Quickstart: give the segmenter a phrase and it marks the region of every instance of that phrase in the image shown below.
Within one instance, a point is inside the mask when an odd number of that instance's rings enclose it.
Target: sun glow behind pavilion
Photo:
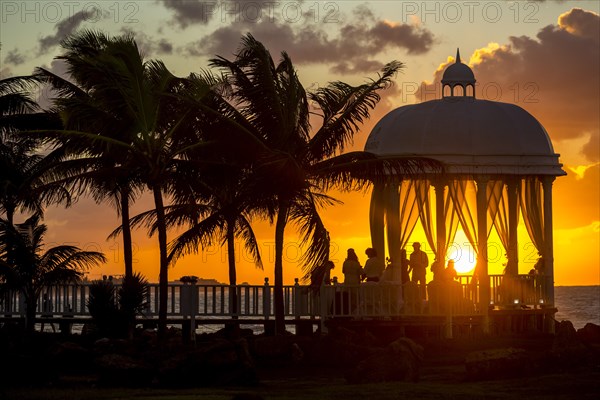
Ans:
[[[444,165],[444,172],[421,175],[390,176],[388,182],[374,187],[371,200],[370,213],[371,236],[373,247],[383,255],[387,240],[387,254],[393,259],[398,259],[400,250],[406,247],[415,226],[420,221],[428,243],[436,258],[444,263],[449,249],[460,225],[477,255],[476,273],[480,284],[480,308],[486,316],[490,299],[490,280],[488,276],[487,241],[492,229],[495,228],[507,255],[506,275],[518,276],[518,250],[517,227],[521,215],[530,237],[544,263],[543,294],[549,306],[554,305],[552,217],[552,184],[556,176],[566,175],[544,127],[528,112],[516,105],[479,99],[475,98],[475,78],[472,70],[462,62],[457,50],[456,62],[447,67],[442,77],[442,98],[397,108],[386,115],[375,125],[365,145],[365,151],[386,156],[421,156],[441,161]],[[430,204],[430,187],[435,191],[434,204]]]

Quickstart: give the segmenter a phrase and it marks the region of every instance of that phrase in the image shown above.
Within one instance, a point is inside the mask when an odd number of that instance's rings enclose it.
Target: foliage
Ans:
[[[132,336],[136,316],[142,315],[147,306],[147,301],[149,294],[149,286],[147,281],[144,276],[139,273],[136,273],[129,277],[124,277],[118,290],[111,280],[98,280],[93,282],[90,286],[90,291],[87,303],[88,309],[96,326],[98,335],[112,337],[123,337],[127,335]]]
[[[47,231],[46,225],[40,223],[40,217],[36,215],[31,217],[21,224],[13,225],[4,219],[0,219],[0,291],[17,290],[25,297],[27,321],[27,328],[32,331],[34,327],[37,302],[43,287],[79,281],[84,271],[93,266],[106,262],[106,259],[102,253],[87,251],[81,251],[78,247],[66,245],[52,247],[44,250],[43,238]]]
[[[275,222],[274,302],[277,331],[284,331],[283,276],[283,254],[284,232],[289,222],[296,224],[301,235],[301,243],[307,247],[302,260],[307,277],[311,271],[329,259],[329,235],[319,214],[319,208],[338,202],[325,193],[330,187],[345,190],[362,189],[389,176],[426,171],[427,167],[439,167],[434,161],[417,158],[387,159],[365,152],[353,152],[341,154],[352,141],[354,135],[380,99],[379,92],[392,84],[392,79],[404,64],[394,61],[384,66],[378,77],[355,87],[342,82],[333,82],[309,94],[302,85],[289,55],[283,51],[277,64],[264,45],[248,34],[243,39],[233,61],[220,57],[211,60],[211,65],[223,70],[229,86],[227,91],[231,103],[239,111],[234,117],[242,131],[255,138],[262,146],[252,164],[247,192],[257,197],[255,211]],[[315,114],[322,120],[318,129],[311,128],[310,114]],[[310,110],[311,103],[317,107],[315,111]]]

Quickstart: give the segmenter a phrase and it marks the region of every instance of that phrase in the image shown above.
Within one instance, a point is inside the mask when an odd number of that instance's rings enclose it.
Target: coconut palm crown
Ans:
[[[24,297],[26,306],[26,321],[27,329],[33,331],[38,299],[44,287],[77,281],[81,279],[83,272],[91,267],[104,263],[106,259],[102,253],[90,251],[82,251],[77,246],[64,245],[52,247],[45,249],[43,238],[47,231],[46,225],[40,223],[40,216],[34,215],[21,224],[12,225],[5,219],[0,219],[0,292],[17,291]],[[7,263],[7,254],[10,250],[12,259]]]
[[[384,66],[377,78],[356,86],[337,81],[308,94],[301,84],[290,57],[284,51],[276,64],[265,46],[248,33],[243,39],[233,61],[220,57],[211,60],[211,65],[223,70],[229,84],[230,100],[239,111],[239,127],[262,142],[264,149],[254,161],[252,168],[254,190],[250,191],[263,200],[263,214],[275,222],[274,300],[277,331],[281,333],[284,329],[283,290],[283,257],[284,231],[289,221],[297,225],[307,249],[302,260],[307,276],[315,268],[329,259],[329,235],[317,210],[323,206],[337,202],[325,193],[328,189],[357,190],[364,189],[373,183],[382,181],[391,174],[400,176],[404,174],[440,168],[439,164],[431,160],[419,158],[384,158],[362,151],[343,153],[380,99],[379,91],[388,88],[397,72],[403,68],[403,63],[393,61]],[[321,121],[317,129],[311,127],[311,114]]]

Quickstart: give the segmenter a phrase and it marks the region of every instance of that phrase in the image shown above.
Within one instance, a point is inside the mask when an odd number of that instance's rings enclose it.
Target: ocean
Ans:
[[[570,320],[573,324],[576,330],[584,327],[587,322],[600,325],[600,286],[557,286],[555,289],[555,301],[558,311],[555,317],[557,321]]]

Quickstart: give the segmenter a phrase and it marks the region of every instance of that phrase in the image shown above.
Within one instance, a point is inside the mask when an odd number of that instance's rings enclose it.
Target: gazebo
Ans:
[[[565,175],[545,128],[529,113],[517,105],[475,98],[475,79],[472,69],[462,63],[458,50],[456,61],[445,70],[442,81],[442,98],[400,107],[388,113],[375,125],[366,142],[365,151],[386,156],[419,156],[431,158],[443,163],[443,171],[410,176],[390,176],[386,183],[374,186],[371,200],[370,219],[372,245],[381,254],[387,254],[395,260],[409,241],[416,224],[420,221],[429,246],[438,262],[445,264],[445,260],[460,225],[478,257],[473,279],[478,282],[478,307],[484,318],[484,331],[489,323],[488,315],[498,297],[493,294],[488,269],[488,240],[492,227],[496,229],[507,258],[503,279],[519,277],[517,226],[521,216],[543,265],[538,264],[539,298],[540,307],[554,309],[553,275],[552,183],[556,177]]]

